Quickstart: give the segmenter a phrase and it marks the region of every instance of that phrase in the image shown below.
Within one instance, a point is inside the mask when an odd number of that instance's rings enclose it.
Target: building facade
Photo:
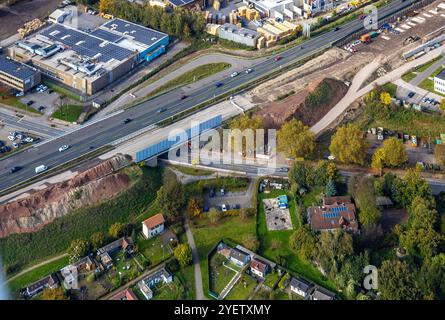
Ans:
[[[239,28],[238,26],[227,23],[221,26],[220,26],[218,30],[218,34],[219,38],[231,41],[252,47],[257,47],[257,41],[260,36],[258,32],[248,29],[244,28]]]
[[[29,66],[23,63],[17,62],[10,59],[2,56],[0,59],[0,81],[8,86],[23,92],[26,92],[41,82],[41,73],[35,68]]]
[[[445,94],[445,69],[444,69],[440,72],[434,78],[434,90],[442,94]]]

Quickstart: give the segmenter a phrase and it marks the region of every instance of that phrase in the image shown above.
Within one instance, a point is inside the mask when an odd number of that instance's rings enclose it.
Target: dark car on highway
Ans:
[[[224,85],[223,84],[222,82],[219,82],[215,84],[216,87],[220,87]]]
[[[122,122],[125,124],[127,124],[133,120],[129,118],[127,118]]]
[[[11,168],[10,171],[11,174],[16,172],[20,170],[22,168],[19,166],[15,166]]]
[[[164,108],[161,108],[156,111],[159,113],[161,113],[166,111],[168,109]]]
[[[180,99],[183,100],[187,98],[188,96],[184,94],[182,95],[181,95]]]
[[[277,61],[281,60],[283,58],[281,56],[277,56],[277,58],[276,56],[274,60]]]

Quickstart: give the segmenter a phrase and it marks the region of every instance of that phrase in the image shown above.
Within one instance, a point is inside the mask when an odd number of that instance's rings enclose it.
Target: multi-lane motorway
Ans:
[[[309,39],[301,45],[293,47],[279,54],[279,61],[275,55],[252,66],[253,72],[246,74],[242,69],[238,76],[225,80],[223,86],[216,87],[214,82],[197,89],[187,92],[188,97],[183,100],[179,99],[184,89],[178,89],[145,102],[91,125],[87,125],[77,130],[8,158],[0,162],[0,191],[9,188],[34,176],[35,167],[43,164],[50,168],[72,160],[86,153],[106,145],[116,140],[124,137],[143,128],[171,117],[194,106],[249,82],[313,54],[337,41],[363,29],[363,20],[357,19],[346,24],[336,31],[331,31]],[[415,0],[395,0],[387,5],[380,8],[378,12],[379,19],[389,17],[418,1]],[[72,148],[60,153],[57,148],[67,143]],[[14,166],[21,166],[21,170],[11,174],[9,169]],[[133,120],[125,125],[124,120],[128,118]],[[166,111],[158,112],[162,108]]]

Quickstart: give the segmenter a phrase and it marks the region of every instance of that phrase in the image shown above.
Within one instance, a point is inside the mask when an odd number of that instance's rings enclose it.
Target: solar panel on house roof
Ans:
[[[325,213],[322,213],[322,216],[327,219],[332,218],[338,218],[340,216],[338,212],[329,212]]]
[[[6,58],[7,57],[0,57],[0,71],[1,71],[10,75],[14,77],[18,78],[22,80],[26,80],[37,72],[32,68],[28,66]]]
[[[187,5],[192,3],[196,1],[197,0],[169,0],[169,2],[173,5],[178,7]]]

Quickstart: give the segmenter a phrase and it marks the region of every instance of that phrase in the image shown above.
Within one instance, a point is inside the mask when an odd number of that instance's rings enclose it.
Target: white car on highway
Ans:
[[[232,78],[237,76],[238,74],[238,72],[234,72],[230,75]]]
[[[69,147],[69,145],[62,145],[62,146],[58,148],[59,152],[62,152],[68,149]]]

